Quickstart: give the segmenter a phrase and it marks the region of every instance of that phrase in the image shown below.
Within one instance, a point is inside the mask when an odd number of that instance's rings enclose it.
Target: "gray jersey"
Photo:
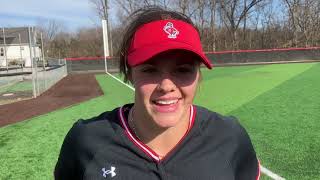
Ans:
[[[66,136],[62,146],[59,158],[54,173],[57,180],[72,179],[91,179],[136,180],[248,180],[259,179],[260,174],[258,161],[253,147],[249,137],[244,129],[235,118],[223,116],[199,106],[192,106],[190,109],[191,113],[188,131],[180,141],[165,157],[160,160],[155,152],[154,152],[139,140],[133,133],[127,123],[127,117],[132,104],[128,104],[120,108],[115,109],[88,120],[80,120],[76,122]]]

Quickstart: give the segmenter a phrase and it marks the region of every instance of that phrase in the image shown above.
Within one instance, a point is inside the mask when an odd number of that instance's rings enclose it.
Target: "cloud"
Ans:
[[[1,7],[0,18],[1,24],[17,24],[24,23],[28,24],[32,22],[35,23],[41,19],[54,19],[62,22],[71,28],[74,27],[93,25],[93,23],[96,19],[95,13],[93,9],[93,5],[87,0],[26,0],[7,0],[1,2]]]

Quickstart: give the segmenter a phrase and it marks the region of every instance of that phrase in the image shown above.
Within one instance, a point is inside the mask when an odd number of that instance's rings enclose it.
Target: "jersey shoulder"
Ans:
[[[196,121],[198,121],[198,125],[200,129],[210,131],[219,129],[219,131],[222,130],[220,131],[228,132],[233,134],[244,133],[243,131],[245,131],[244,129],[237,118],[233,116],[225,116],[216,112],[210,110],[204,107],[198,106],[196,106]]]
[[[74,123],[72,127],[66,135],[65,140],[71,147],[76,148],[79,153],[84,151],[84,152],[92,150],[97,149],[101,142],[115,141],[118,139],[117,132],[122,130],[121,126],[118,119],[118,108],[111,111],[107,111],[95,117],[87,119],[81,119]]]
[[[57,179],[81,179],[84,172],[85,166],[93,159],[98,150],[109,148],[107,147],[114,142],[117,141],[119,142],[119,137],[115,134],[120,131],[120,127],[117,116],[118,108],[114,109],[115,110],[105,112],[95,117],[90,118],[85,120],[81,119],[74,123],[72,127],[67,134],[64,139],[60,152],[58,160],[56,165],[54,174]]]
[[[231,116],[224,116],[220,114],[199,106],[197,108],[196,123],[198,120],[198,125],[199,131],[202,136],[202,139],[206,141],[207,148],[212,149],[222,149],[224,157],[231,165],[237,178],[235,179],[259,179],[260,172],[258,160],[253,145],[249,136],[247,132],[244,127],[240,124],[238,118]]]
[[[254,150],[253,149],[252,143],[250,138],[247,132],[244,127],[240,124],[238,119],[233,116],[225,116],[215,112],[209,110],[203,107],[197,106],[195,125],[199,129],[198,131],[204,139],[212,142],[208,143],[214,146],[223,144],[228,151],[247,151],[249,147],[250,151]]]

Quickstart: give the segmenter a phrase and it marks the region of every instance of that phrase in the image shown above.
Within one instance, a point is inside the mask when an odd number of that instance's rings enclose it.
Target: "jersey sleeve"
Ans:
[[[238,140],[237,152],[234,159],[233,164],[235,171],[235,179],[240,180],[259,180],[260,176],[260,171],[259,162],[256,155],[255,151],[249,136],[245,129],[239,124],[238,124],[236,136],[237,136]]]
[[[55,180],[80,179],[76,177],[78,177],[79,173],[77,173],[78,170],[77,165],[78,165],[76,153],[78,144],[76,138],[78,133],[78,129],[79,123],[75,123],[72,128],[71,128],[67,134],[61,147],[60,153],[55,168],[54,172],[54,176]]]

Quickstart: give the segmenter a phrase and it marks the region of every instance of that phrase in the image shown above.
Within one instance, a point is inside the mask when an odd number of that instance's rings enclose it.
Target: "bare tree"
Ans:
[[[65,27],[64,27],[63,23],[60,22],[56,20],[52,19],[47,19],[49,20],[40,20],[37,24],[37,29],[41,31],[46,39],[49,41],[53,40],[57,34],[61,32]]]
[[[106,20],[108,28],[108,39],[110,47],[110,55],[113,56],[113,40],[111,30],[112,32],[112,27],[110,22],[109,19],[109,11],[108,13],[109,7],[109,0],[89,0],[93,5],[95,12],[97,13],[100,18]]]
[[[69,52],[69,48],[70,40],[72,35],[70,33],[64,32],[59,32],[55,37],[50,43],[50,46],[48,54],[49,57],[53,57],[58,58],[67,57]]]
[[[231,36],[232,40],[232,47],[233,49],[237,48],[238,45],[237,40],[238,40],[237,35],[237,31],[239,27],[240,24],[244,19],[250,12],[250,10],[258,4],[264,1],[265,0],[250,0],[247,4],[247,0],[220,0],[219,2],[220,8],[220,12],[222,20],[223,21]]]
[[[45,51],[42,53],[47,53],[46,56],[52,56],[57,53],[53,47],[53,43],[52,43],[61,32],[65,29],[64,24],[56,20],[52,19],[48,19],[46,20],[40,20],[38,21],[36,26],[37,30],[43,34],[43,42],[44,44],[42,48]]]
[[[117,49],[118,45],[117,43],[122,37],[121,33],[124,26],[128,21],[128,16],[133,12],[142,7],[150,5],[162,6],[163,8],[177,11],[183,13],[192,19],[200,31],[201,39],[204,49],[208,51],[240,49],[275,48],[298,46],[315,46],[319,45],[320,39],[320,33],[317,32],[320,28],[320,0],[282,0],[280,4],[278,0],[177,0],[173,1],[165,0],[112,0],[113,4],[112,8],[116,9],[118,21],[117,25],[110,31],[114,40],[111,44]],[[104,0],[89,0],[94,4],[96,13],[100,18],[106,18],[105,10],[109,8],[103,4]],[[75,45],[80,42],[79,37],[74,37],[71,44]],[[288,13],[277,13],[280,11]]]
[[[317,25],[319,21],[319,7],[320,3],[319,0],[284,0],[284,1],[288,8],[288,14],[289,18],[290,26],[292,29],[294,38],[293,41],[294,46],[305,45],[303,46],[308,46],[314,43],[312,41],[314,33],[319,26],[317,26]]]
[[[210,37],[211,50],[214,51],[216,50],[216,29],[215,31],[216,25],[215,27],[216,21],[216,9],[217,1],[215,0],[209,0],[209,6],[210,12],[209,10],[210,16],[210,29],[209,33],[210,33],[209,39]]]

